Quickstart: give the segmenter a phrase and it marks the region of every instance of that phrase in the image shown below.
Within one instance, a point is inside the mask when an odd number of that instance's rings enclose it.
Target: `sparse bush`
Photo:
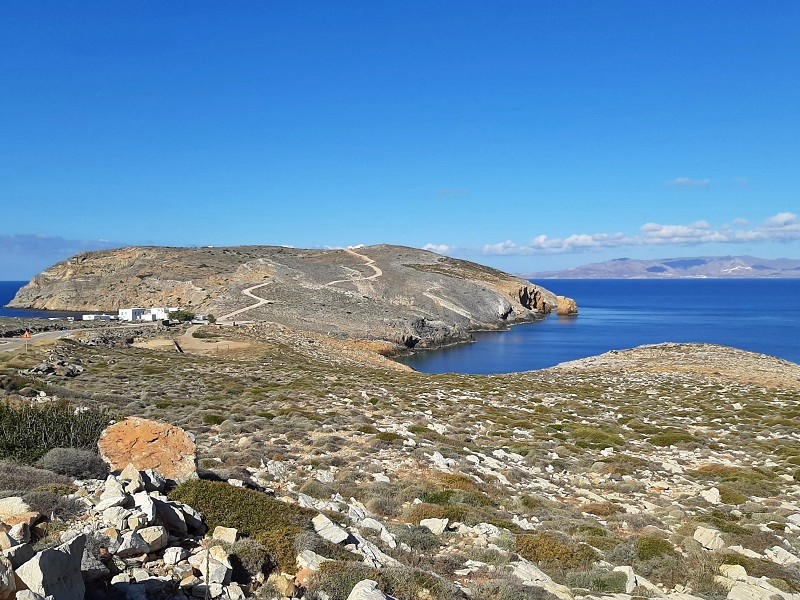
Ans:
[[[39,487],[51,484],[60,484],[67,485],[71,483],[69,478],[59,475],[51,471],[28,466],[10,461],[0,461],[0,490],[12,490],[22,492],[29,491]]]
[[[420,526],[401,526],[392,529],[398,543],[405,543],[413,549],[411,550],[424,551],[438,549],[441,544],[440,539],[426,527]]]
[[[721,484],[716,487],[719,490],[721,502],[725,504],[736,505],[744,504],[750,498],[727,485]]]
[[[233,571],[233,579],[240,583],[248,583],[260,573],[266,572],[270,564],[270,553],[268,549],[261,544],[254,540],[249,538],[244,538],[234,543],[230,548]]]
[[[220,425],[225,421],[225,417],[217,414],[205,414],[202,419],[203,423],[209,425]]]
[[[73,519],[79,515],[83,514],[86,510],[83,504],[74,499],[68,498],[45,491],[32,491],[27,493],[23,496],[23,500],[30,506],[33,511],[38,512],[45,516],[66,521]]]
[[[52,448],[64,447],[90,450],[95,448],[100,434],[111,420],[105,412],[92,409],[77,410],[72,405],[51,403],[39,406],[25,404],[18,407],[13,407],[6,403],[0,403],[0,458],[10,458],[29,463],[35,462]]]
[[[606,502],[598,502],[594,503],[589,503],[582,507],[584,512],[595,515],[595,516],[606,517],[610,516],[616,513],[623,512],[623,509],[619,506],[615,504]]]
[[[580,426],[571,431],[575,439],[575,445],[582,448],[593,448],[616,447],[624,445],[624,439],[620,436],[600,427]]]
[[[673,552],[673,547],[669,542],[663,539],[654,537],[644,536],[636,540],[635,546],[637,557],[640,561],[645,561],[655,557]]]
[[[276,500],[262,493],[244,488],[233,487],[225,483],[197,479],[184,482],[170,493],[171,499],[187,504],[200,511],[205,516],[208,527],[212,529],[217,526],[233,527],[238,529],[242,535],[251,537],[269,550],[272,559],[282,570],[289,571],[295,568],[296,553],[293,545],[294,535],[310,528],[310,520],[316,514],[312,511]]]
[[[519,580],[512,576],[510,576],[500,579],[493,579],[479,584],[475,590],[475,598],[490,598],[493,600],[556,600],[555,596],[546,591],[542,588],[523,585]]]
[[[574,543],[562,536],[552,532],[542,532],[520,535],[516,539],[516,551],[519,555],[528,560],[538,563],[545,569],[561,569],[565,571],[574,570],[587,570],[600,558],[597,552],[587,545]]]
[[[648,440],[650,444],[660,447],[666,447],[683,443],[695,442],[697,440],[690,434],[686,432],[678,430],[666,430],[652,436]]]
[[[566,577],[566,585],[572,588],[579,588],[602,593],[624,593],[626,589],[627,577],[626,573],[610,571],[592,570],[593,571],[569,573]]]
[[[364,579],[371,579],[378,582],[379,589],[399,600],[417,600],[422,597],[432,600],[457,600],[463,597],[456,586],[432,573],[403,567],[377,570],[359,563],[329,561],[322,564],[319,570],[313,575],[308,592],[309,598],[319,598],[323,592],[332,600],[346,600],[356,583]]]
[[[403,514],[403,520],[415,524],[424,519],[433,518],[447,518],[453,521],[462,521],[466,515],[468,507],[464,506],[444,506],[425,503],[411,505]]]
[[[53,448],[37,461],[37,466],[64,475],[82,479],[104,479],[108,474],[108,466],[98,454],[92,451],[73,448]]]

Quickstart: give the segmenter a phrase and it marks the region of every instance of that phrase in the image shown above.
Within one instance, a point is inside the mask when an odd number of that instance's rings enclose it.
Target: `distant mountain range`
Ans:
[[[800,259],[763,259],[750,256],[713,256],[711,257],[691,257],[644,260],[621,258],[603,262],[590,264],[566,270],[525,274],[520,276],[529,279],[639,279],[643,278],[656,279],[681,278],[800,278]]]

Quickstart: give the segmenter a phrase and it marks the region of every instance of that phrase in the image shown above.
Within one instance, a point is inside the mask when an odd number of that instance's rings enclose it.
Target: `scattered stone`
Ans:
[[[169,536],[166,528],[162,526],[153,526],[140,529],[136,532],[147,545],[148,547],[148,553],[156,552],[159,550],[166,548],[169,542]]]
[[[6,519],[31,512],[31,508],[25,503],[21,497],[15,496],[4,498],[0,498],[0,521],[7,522]]]
[[[225,542],[229,544],[234,544],[238,537],[238,530],[235,528],[231,528],[220,526],[216,526],[212,534],[212,539]]]
[[[721,503],[721,495],[719,489],[715,487],[713,487],[708,490],[705,490],[700,493],[701,497],[705,500],[710,504],[716,505]]]

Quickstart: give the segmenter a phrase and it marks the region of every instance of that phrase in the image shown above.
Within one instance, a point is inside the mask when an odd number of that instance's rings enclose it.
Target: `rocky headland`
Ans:
[[[432,347],[468,340],[472,330],[504,328],[511,324],[536,320],[554,309],[564,314],[577,314],[575,304],[529,282],[488,267],[406,247],[383,245],[341,250],[308,250],[263,246],[192,248],[134,247],[80,254],[46,269],[18,292],[9,307],[51,310],[112,311],[131,306],[180,306],[199,313],[212,313],[222,322],[256,322],[267,321],[338,337],[387,341],[401,347]]]

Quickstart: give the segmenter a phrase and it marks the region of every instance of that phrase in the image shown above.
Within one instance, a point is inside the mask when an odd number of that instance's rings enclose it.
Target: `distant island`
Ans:
[[[565,270],[523,274],[520,276],[529,279],[663,279],[690,278],[800,278],[800,259],[765,259],[749,256],[707,256],[703,257],[688,257],[645,260],[621,258],[603,262],[590,264]]]

